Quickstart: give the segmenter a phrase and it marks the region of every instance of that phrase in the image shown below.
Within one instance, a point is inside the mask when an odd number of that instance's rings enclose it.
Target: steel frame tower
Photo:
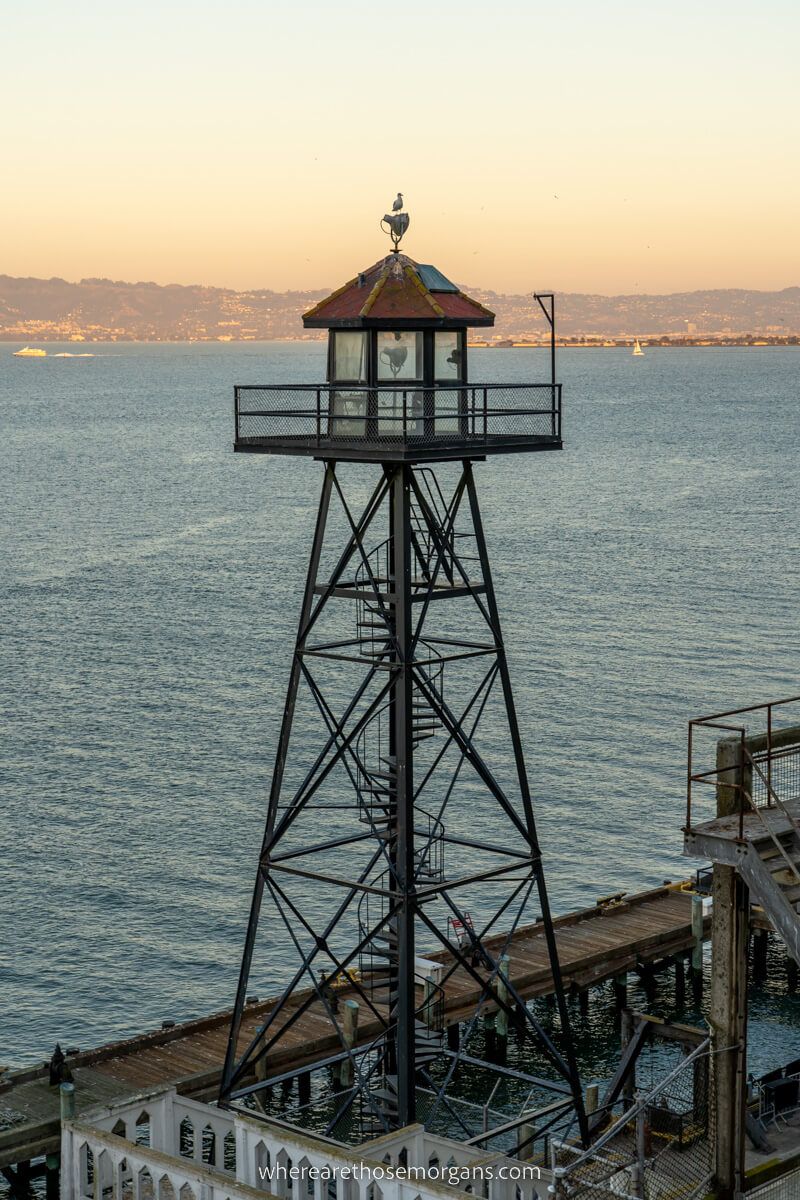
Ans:
[[[366,380],[344,387],[331,366],[326,387],[236,388],[236,447],[238,451],[312,455],[325,465],[220,1094],[222,1104],[259,1093],[303,1069],[292,1065],[292,1041],[304,1018],[322,1019],[335,1044],[317,1065],[334,1071],[337,1082],[325,1131],[339,1134],[349,1121],[362,1137],[443,1115],[464,1125],[447,1092],[459,1062],[471,1062],[469,1038],[486,1006],[502,1009],[526,1032],[545,1071],[529,1077],[574,1105],[583,1138],[588,1133],[519,728],[473,469],[488,454],[561,448],[560,387],[555,381],[514,387],[466,384],[465,342],[454,387],[435,379],[435,330],[462,330],[474,320],[436,315],[432,330],[417,315],[422,379],[414,388],[379,379],[381,318],[374,312],[365,329]],[[551,1036],[516,989],[507,957],[514,931],[533,916],[543,923],[561,1032]],[[261,1025],[244,1036],[247,999],[253,975],[270,967],[282,954],[286,985]],[[457,990],[468,1014],[461,1042],[445,1037],[445,997]],[[358,1003],[360,1027],[355,1036],[341,1001]],[[397,256],[377,266],[397,278]],[[265,968],[256,963],[263,934],[267,938]],[[349,474],[357,495],[348,497],[342,478]],[[390,322],[405,331],[395,302]],[[334,330],[341,327],[323,314],[319,321]],[[552,323],[552,296],[544,309]]]

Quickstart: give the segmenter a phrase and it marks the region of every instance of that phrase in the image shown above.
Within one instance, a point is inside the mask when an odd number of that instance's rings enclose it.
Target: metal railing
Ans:
[[[607,1113],[612,1123],[585,1149],[573,1139],[552,1142],[553,1182],[551,1192],[559,1200],[607,1200],[611,1195],[623,1200],[637,1200],[642,1197],[667,1197],[684,1200],[703,1200],[712,1177],[713,1107],[710,1102],[710,1087],[712,1052],[709,1038],[704,1040],[647,1091],[639,1090],[634,1098],[620,1098]]]
[[[495,439],[561,439],[561,385],[522,383],[424,387],[420,384],[396,385],[236,385],[235,390],[235,444],[243,446],[265,441],[300,443],[316,446],[347,442],[378,444],[421,444],[469,441],[489,442]]]
[[[779,809],[800,835],[796,817],[787,808],[787,803],[800,798],[800,697],[796,696],[765,704],[746,707],[691,720],[688,725],[686,831],[691,833],[697,806],[693,792],[697,785],[713,788],[718,795],[720,789],[727,789],[736,799],[735,807],[738,812],[738,838],[742,841],[745,814],[752,811],[761,817],[763,809]],[[717,762],[711,769],[697,770],[695,766],[698,736],[704,729],[723,736],[720,740],[739,744],[736,764]],[[778,724],[778,709],[785,722],[787,708],[794,719],[792,725]]]
[[[749,1200],[795,1200],[800,1193],[800,1167],[795,1165],[788,1168],[786,1173],[776,1177],[768,1182],[756,1184],[752,1187],[748,1187],[746,1194]]]

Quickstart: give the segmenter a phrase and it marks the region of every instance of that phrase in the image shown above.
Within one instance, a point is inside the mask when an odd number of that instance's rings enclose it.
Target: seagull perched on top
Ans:
[[[393,204],[392,211],[397,212],[401,211],[403,207],[403,200],[402,193],[398,192],[397,196]]]

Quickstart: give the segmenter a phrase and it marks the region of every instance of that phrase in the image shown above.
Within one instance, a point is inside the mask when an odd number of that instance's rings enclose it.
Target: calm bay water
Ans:
[[[2,747],[0,751],[0,912],[0,1062],[33,1062],[61,1043],[82,1046],[229,1005],[232,1000],[321,471],[312,461],[232,455],[232,383],[322,379],[323,345],[277,344],[95,346],[95,359],[18,360],[0,345],[0,486],[5,517],[0,594]],[[639,889],[686,875],[693,866],[680,856],[685,770],[685,722],[690,715],[800,692],[798,497],[800,493],[800,354],[795,350],[650,350],[641,361],[615,350],[562,352],[566,449],[563,454],[499,458],[476,467],[555,909],[561,912],[618,889]],[[780,1061],[797,1028],[798,1008],[773,977],[754,1005],[754,1069]],[[538,351],[473,351],[469,369],[476,380],[543,378],[547,362]]]

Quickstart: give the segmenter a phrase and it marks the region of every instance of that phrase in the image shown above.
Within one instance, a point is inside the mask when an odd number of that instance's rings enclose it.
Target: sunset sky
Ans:
[[[670,292],[705,287],[779,288],[800,284],[799,7],[793,0],[752,3],[680,0],[669,4],[450,0],[401,2],[237,0],[116,4],[44,0],[15,8],[4,21],[0,99],[2,110],[1,273],[75,279],[88,276],[275,289],[335,286],[388,250],[377,223],[401,188],[413,222],[404,248],[464,283],[504,291]]]

